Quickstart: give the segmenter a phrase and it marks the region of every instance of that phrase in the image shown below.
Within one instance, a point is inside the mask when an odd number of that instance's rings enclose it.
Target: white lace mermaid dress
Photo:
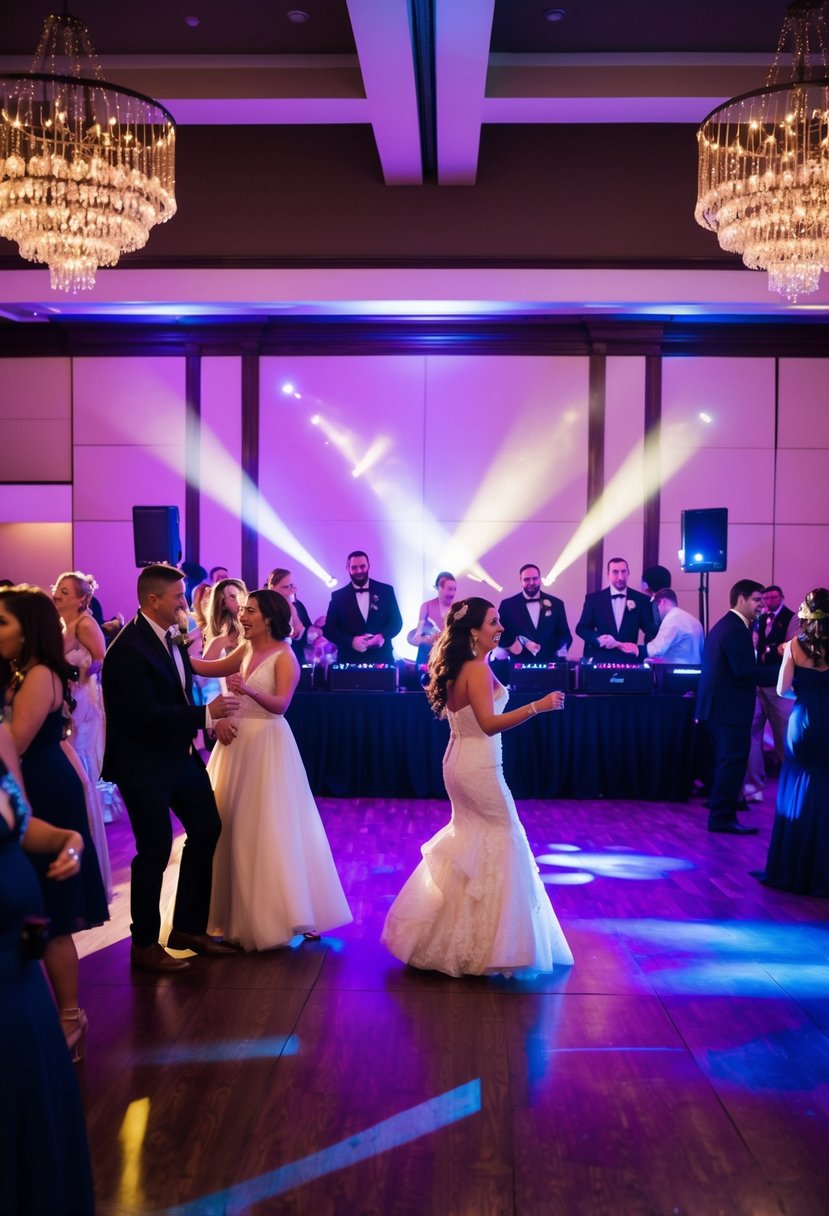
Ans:
[[[453,976],[495,974],[517,975],[551,971],[555,965],[571,965],[574,959],[551,905],[502,772],[501,734],[489,737],[480,728],[470,705],[455,713],[449,712],[450,740],[443,762],[444,781],[452,804],[451,821],[421,848],[423,858],[389,909],[381,939],[395,957],[418,968],[440,971]],[[495,712],[502,713],[509,696],[502,685],[497,686]]]
[[[227,746],[217,742],[207,766],[223,826],[214,857],[213,880],[209,929],[241,944],[245,950],[266,950],[286,943],[299,932],[325,932],[353,920],[336,870],[331,851],[290,726],[282,716],[269,713],[250,698],[242,695],[236,738]],[[241,664],[245,682],[269,694],[274,691],[274,663],[289,660],[287,655],[276,652],[247,675],[250,653]]]

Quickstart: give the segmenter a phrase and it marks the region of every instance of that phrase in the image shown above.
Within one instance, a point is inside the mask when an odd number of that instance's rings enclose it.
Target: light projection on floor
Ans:
[[[122,1121],[118,1136],[122,1157],[121,1172],[118,1186],[117,1201],[118,1209],[127,1212],[136,1212],[142,1210],[144,1199],[142,1176],[142,1154],[151,1109],[149,1096],[131,1101],[128,1105]]]
[[[616,473],[607,483],[599,499],[590,509],[543,580],[545,585],[550,585],[571,565],[646,502],[649,497],[669,481],[694,455],[698,446],[694,427],[690,421],[682,420],[674,423],[666,423],[645,439],[645,445],[635,444]],[[656,459],[645,459],[644,456],[650,445],[658,445]]]
[[[784,995],[800,1003],[816,1002],[825,1009],[829,994],[829,924],[817,923],[782,924],[762,921],[714,920],[683,921],[651,918],[606,918],[579,920],[580,932],[618,936],[637,960],[651,988],[664,995],[694,995],[777,1000]],[[701,911],[705,901],[701,896],[698,902]]]
[[[318,1152],[220,1192],[205,1196],[186,1204],[167,1209],[165,1216],[230,1216],[249,1212],[253,1206],[332,1173],[391,1150],[478,1113],[481,1108],[480,1080],[476,1079],[382,1121]]]
[[[131,1054],[121,1060],[121,1067],[152,1065],[161,1066],[193,1062],[214,1063],[259,1059],[279,1058],[285,1056],[298,1055],[299,1041],[296,1035],[283,1036],[265,1036],[260,1038],[210,1043],[181,1043],[149,1049]]]
[[[693,863],[684,859],[641,854],[620,846],[600,852],[584,852],[577,846],[570,844],[552,844],[547,847],[550,851],[536,855],[535,860],[539,867],[542,880],[546,885],[582,885],[593,881],[598,877],[626,880],[654,880],[666,878],[673,872],[694,869]],[[555,867],[547,871],[545,867]]]

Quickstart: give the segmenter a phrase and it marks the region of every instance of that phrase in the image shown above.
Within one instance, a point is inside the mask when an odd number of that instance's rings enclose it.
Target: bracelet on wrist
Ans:
[[[530,702],[528,705],[528,717],[537,715],[537,709],[534,702]]]

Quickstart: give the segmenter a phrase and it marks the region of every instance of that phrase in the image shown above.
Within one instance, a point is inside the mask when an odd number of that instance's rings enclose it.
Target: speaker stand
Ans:
[[[704,634],[708,633],[709,613],[709,572],[705,571],[700,571],[700,582],[698,590],[699,602],[699,618],[702,625]]]

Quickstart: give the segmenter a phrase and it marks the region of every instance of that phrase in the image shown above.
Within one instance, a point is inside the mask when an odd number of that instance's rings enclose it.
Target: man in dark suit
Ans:
[[[369,578],[370,562],[364,551],[354,551],[348,555],[346,566],[349,577],[349,584],[332,593],[326,615],[323,631],[325,637],[337,646],[337,663],[394,663],[392,640],[402,630],[402,619],[392,586]]]
[[[502,600],[497,611],[504,631],[499,644],[521,662],[551,663],[559,656],[565,657],[572,640],[563,601],[552,595],[541,592],[540,570],[535,564],[525,564],[519,570],[522,592]]]
[[[222,827],[207,774],[193,742],[198,731],[237,709],[238,698],[217,696],[207,707],[192,704],[192,671],[185,646],[175,643],[184,637],[177,624],[186,608],[184,575],[178,568],[153,564],[143,569],[138,579],[139,614],[120,631],[106,655],[101,673],[106,714],[106,740],[102,777],[117,784],[125,803],[135,838],[136,854],[131,867],[131,966],[163,974],[188,968],[188,961],[171,957],[159,943],[161,881],[171,853],[173,835],[170,814],[171,808],[187,832],[180,870],[169,947],[213,955],[233,953],[230,947],[206,934],[211,891],[213,853]]]
[[[586,596],[581,616],[575,631],[584,641],[584,657],[610,661],[637,661],[639,651],[621,649],[623,644],[638,645],[640,631],[646,643],[656,635],[657,628],[650,599],[640,592],[628,587],[629,569],[626,559],[614,557],[606,564],[609,586],[598,592],[590,593]]]
[[[709,806],[708,831],[741,835],[756,834],[757,828],[743,826],[737,819],[736,811],[741,803],[741,789],[749,753],[751,725],[757,684],[768,682],[768,674],[757,663],[752,638],[752,627],[763,608],[762,584],[745,579],[736,583],[730,590],[730,611],[711,628],[704,645],[696,710],[697,720],[707,723],[714,750],[714,769]]]
[[[775,686],[757,687],[757,693],[751,730],[751,745],[744,790],[747,801],[762,801],[762,790],[765,783],[765,766],[763,750],[763,738],[766,722],[770,724],[774,740],[774,751],[779,765],[783,762],[788,721],[794,702],[788,698],[778,697]],[[797,634],[799,626],[797,616],[785,605],[783,592],[778,585],[770,585],[763,589],[764,609],[757,622],[756,646],[758,664],[774,672],[775,680],[781,666],[783,644]]]

